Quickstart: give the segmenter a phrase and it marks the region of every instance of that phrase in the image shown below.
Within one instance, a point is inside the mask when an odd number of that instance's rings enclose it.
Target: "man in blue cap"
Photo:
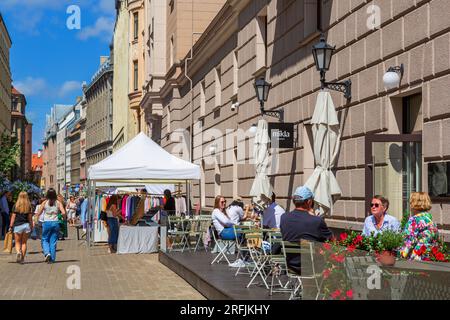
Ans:
[[[282,215],[281,218],[280,227],[283,241],[299,242],[302,239],[312,241],[323,242],[330,239],[332,237],[332,233],[327,226],[325,222],[322,218],[315,215],[313,210],[314,202],[314,194],[307,186],[302,186],[297,188],[293,196],[293,202],[296,208],[292,212]],[[291,256],[287,255],[287,262],[289,267],[296,272],[300,273],[301,268],[300,264],[301,260],[299,255]]]

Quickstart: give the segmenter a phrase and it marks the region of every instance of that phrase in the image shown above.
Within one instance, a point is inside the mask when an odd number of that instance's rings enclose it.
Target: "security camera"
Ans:
[[[231,111],[234,111],[232,112],[236,111],[236,110],[239,106],[239,102],[235,102],[237,103],[233,103],[231,106]]]

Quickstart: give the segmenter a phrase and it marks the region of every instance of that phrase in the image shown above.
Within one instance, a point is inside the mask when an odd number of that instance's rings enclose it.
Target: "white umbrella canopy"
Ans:
[[[314,141],[314,156],[316,167],[313,173],[306,182],[305,185],[311,189],[315,195],[314,201],[321,207],[322,214],[330,210],[333,204],[332,196],[340,196],[342,192],[336,178],[331,170],[336,166],[340,147],[340,143],[341,129],[333,101],[329,92],[321,91],[318,95],[315,108],[311,122]]]
[[[269,144],[270,140],[268,130],[268,125],[266,120],[262,119],[258,121],[258,126],[254,142],[253,156],[255,163],[256,175],[250,193],[253,198],[253,202],[263,209],[271,197],[273,190],[268,177],[270,165]]]

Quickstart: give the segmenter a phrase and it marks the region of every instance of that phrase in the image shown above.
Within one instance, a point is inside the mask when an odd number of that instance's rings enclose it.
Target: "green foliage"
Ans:
[[[380,233],[379,232],[376,251],[380,252],[385,251],[393,251],[402,246],[403,244],[403,234],[390,230],[386,230]]]
[[[17,164],[16,160],[19,154],[20,150],[20,146],[16,139],[11,137],[7,132],[3,132],[0,138],[0,175],[7,176],[12,168]]]
[[[409,211],[406,211],[403,215],[400,226],[400,230],[404,230],[407,223],[411,215]]]

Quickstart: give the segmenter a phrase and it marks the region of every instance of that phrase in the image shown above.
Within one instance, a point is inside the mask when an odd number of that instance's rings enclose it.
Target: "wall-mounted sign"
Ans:
[[[268,123],[269,135],[270,135],[272,148],[294,148],[294,123]]]
[[[450,197],[450,188],[449,190],[450,182],[450,162],[440,162],[436,163],[428,163],[428,192],[431,197],[443,197],[447,198]]]

